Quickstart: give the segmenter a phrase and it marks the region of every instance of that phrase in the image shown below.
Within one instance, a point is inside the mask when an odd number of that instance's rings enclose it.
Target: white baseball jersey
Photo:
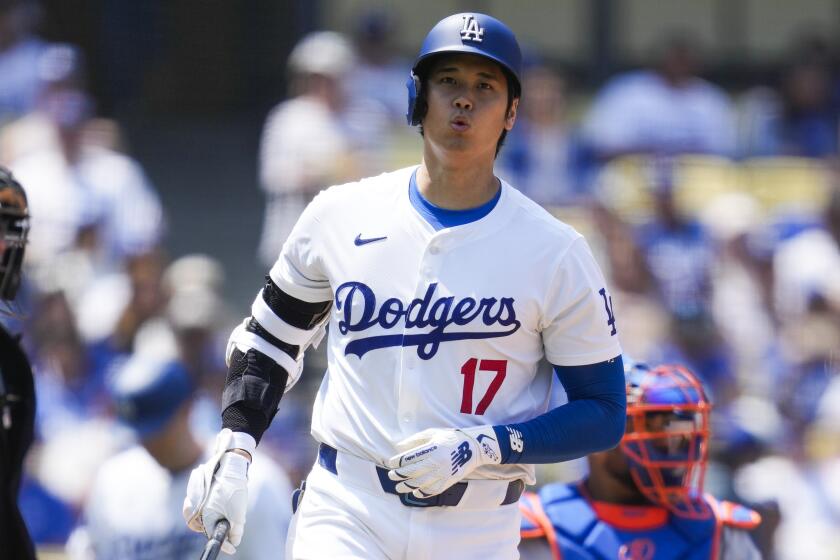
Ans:
[[[498,203],[488,215],[474,222],[437,231],[421,217],[409,201],[409,181],[415,167],[328,189],[317,196],[304,212],[270,272],[271,279],[288,294],[308,302],[334,300],[329,323],[328,368],[314,405],[312,432],[316,439],[346,452],[381,464],[396,453],[395,443],[423,429],[504,424],[529,420],[547,410],[551,374],[537,375],[537,364],[544,355],[553,365],[584,365],[608,360],[621,354],[611,303],[603,276],[583,238],[572,228],[560,222],[505,182]],[[469,478],[523,479],[534,483],[533,466],[500,465],[476,469]]]
[[[85,508],[85,525],[74,533],[68,542],[68,554],[72,560],[177,560],[199,557],[208,539],[204,535],[190,530],[184,522],[181,511],[191,467],[175,474],[164,468],[141,446],[135,446],[109,459],[100,469]],[[282,559],[288,525],[291,515],[291,488],[286,474],[267,457],[258,455],[249,471],[249,502],[245,532],[235,555],[222,557],[241,560],[270,558]]]

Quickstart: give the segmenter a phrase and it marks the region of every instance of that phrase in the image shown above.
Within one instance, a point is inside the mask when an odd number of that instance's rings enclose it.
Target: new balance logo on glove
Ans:
[[[452,463],[452,474],[454,474],[472,458],[472,451],[468,442],[464,441],[451,453]]]
[[[403,456],[401,460],[401,464],[408,463],[412,462],[426,454],[430,453],[436,450],[438,446],[432,446],[427,448],[420,450],[412,454],[407,455]]]

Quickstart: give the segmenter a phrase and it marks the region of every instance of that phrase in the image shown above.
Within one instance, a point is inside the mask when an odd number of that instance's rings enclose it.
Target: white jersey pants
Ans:
[[[520,516],[517,502],[500,506],[510,481],[470,481],[467,490],[457,506],[431,507],[410,507],[402,504],[398,496],[384,492],[373,463],[339,452],[336,462],[337,475],[316,463],[306,481],[306,487],[290,525],[286,551],[286,560],[437,560],[445,558],[488,560],[518,560]]]

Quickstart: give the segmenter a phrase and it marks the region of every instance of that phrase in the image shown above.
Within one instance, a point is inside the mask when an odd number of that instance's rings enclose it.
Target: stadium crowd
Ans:
[[[754,535],[766,558],[828,560],[840,556],[840,167],[838,163],[840,71],[832,49],[816,41],[794,49],[775,82],[732,93],[703,78],[699,52],[683,37],[664,42],[648,68],[617,74],[588,96],[555,66],[532,52],[525,75],[519,119],[498,158],[497,173],[587,236],[610,280],[624,350],[636,360],[683,364],[702,378],[714,399],[712,464],[707,487],[719,497],[738,500],[760,510],[765,521]],[[73,45],[47,43],[32,33],[15,2],[0,14],[0,163],[10,167],[29,194],[32,221],[21,316],[3,320],[20,333],[34,366],[37,397],[37,441],[29,456],[20,504],[38,546],[66,546],[72,558],[124,557],[126,543],[105,545],[89,527],[108,511],[94,504],[104,476],[119,477],[120,469],[102,467],[128,453],[150,453],[148,468],[188,472],[220,425],[219,407],[227,336],[243,309],[232,309],[225,292],[225,265],[213,255],[167,256],[167,211],[140,163],[125,152],[118,123],[97,117],[95,101],[86,89],[85,54]],[[269,113],[261,136],[259,179],[266,198],[262,240],[253,252],[268,267],[302,208],[321,189],[406,163],[401,149],[417,133],[404,123],[404,86],[408,63],[384,45],[393,38],[394,21],[372,15],[360,23],[354,37],[319,31],[302,38],[289,55],[290,95]],[[303,380],[286,398],[259,448],[297,482],[316,456],[308,431],[309,407],[325,367],[324,349],[310,351]],[[172,457],[155,445],[175,421],[181,437],[189,431],[195,454]],[[580,463],[544,470],[543,479],[572,479],[579,475]],[[160,377],[179,380],[180,394],[155,393]],[[161,549],[137,557],[161,558]],[[149,406],[146,390],[158,395]]]

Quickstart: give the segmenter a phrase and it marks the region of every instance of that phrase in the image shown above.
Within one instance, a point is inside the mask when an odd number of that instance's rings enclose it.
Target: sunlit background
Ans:
[[[840,559],[840,168],[837,161],[840,102],[840,2],[829,0],[563,0],[506,1],[222,0],[0,0],[0,163],[10,167],[29,194],[32,224],[21,304],[27,316],[7,323],[20,332],[34,366],[38,399],[37,440],[30,452],[20,502],[30,530],[44,558],[94,558],[96,536],[85,530],[100,466],[134,443],[136,434],[118,422],[114,396],[121,373],[147,356],[180,364],[191,381],[189,428],[202,443],[218,431],[225,341],[232,327],[242,319],[301,209],[321,188],[419,162],[421,141],[416,129],[405,126],[405,78],[422,38],[435,22],[454,12],[472,10],[491,14],[512,26],[524,50],[523,98],[517,123],[497,161],[497,174],[585,234],[609,278],[622,346],[637,361],[682,363],[703,378],[715,400],[713,449],[707,490],[761,510],[765,521],[754,537],[767,558],[807,560]],[[285,470],[293,486],[305,475],[316,453],[308,426],[312,401],[325,367],[323,347],[309,354],[304,378],[286,398],[259,448]],[[579,462],[543,469],[543,481],[579,477],[586,465]]]

